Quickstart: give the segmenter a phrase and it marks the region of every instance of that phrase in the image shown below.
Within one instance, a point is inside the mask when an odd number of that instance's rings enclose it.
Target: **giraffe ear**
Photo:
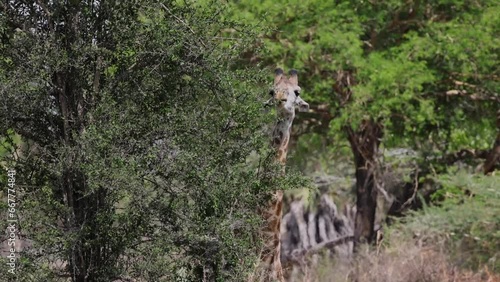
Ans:
[[[298,77],[297,73],[298,74],[297,70],[293,69],[291,71],[290,69],[289,76],[290,74],[289,80],[294,86],[298,86]]]
[[[283,69],[279,68],[278,67],[275,71],[274,85],[275,84],[277,84],[281,79],[284,73]]]

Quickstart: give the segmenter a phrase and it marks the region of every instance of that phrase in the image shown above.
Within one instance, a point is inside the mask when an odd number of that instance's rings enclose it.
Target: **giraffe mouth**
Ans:
[[[287,101],[287,99],[278,99],[272,98],[270,99],[264,103],[264,107],[274,106],[277,101],[279,105],[280,104],[284,102],[286,103]]]

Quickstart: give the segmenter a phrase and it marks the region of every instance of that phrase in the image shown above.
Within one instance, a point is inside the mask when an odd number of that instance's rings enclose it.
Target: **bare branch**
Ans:
[[[418,190],[419,184],[419,179],[418,181],[419,172],[417,167],[415,174],[415,179],[414,177],[415,184],[413,193],[411,197],[402,204],[398,212],[400,212],[410,204],[413,202],[416,196],[416,194]]]
[[[196,34],[192,28],[184,21],[180,18],[173,14],[170,9],[169,9],[162,3],[160,3],[160,6],[168,13],[179,22],[183,24],[184,26],[188,28],[190,32],[194,35],[196,35]],[[206,48],[207,46],[205,45],[203,41],[199,40],[199,42],[202,46]]]
[[[300,263],[302,259],[309,256],[317,253],[326,248],[327,249],[331,249],[337,246],[348,243],[354,241],[354,236],[352,235],[347,235],[349,236],[345,236],[328,241],[323,242],[309,248],[295,249],[290,255],[288,259]]]

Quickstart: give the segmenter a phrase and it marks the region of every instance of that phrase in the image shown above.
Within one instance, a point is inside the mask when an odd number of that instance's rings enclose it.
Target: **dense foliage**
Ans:
[[[270,164],[267,134],[262,128],[271,122],[271,115],[262,111],[264,76],[257,68],[247,69],[235,63],[254,33],[250,28],[220,19],[221,8],[213,5],[202,9],[193,5],[151,1],[70,1],[66,3],[47,1],[29,3],[11,1],[2,5],[0,27],[2,38],[0,64],[1,97],[0,130],[3,140],[2,166],[17,169],[17,192],[20,198],[18,210],[22,226],[19,235],[33,243],[30,253],[22,254],[22,266],[18,267],[17,281],[50,281],[69,276],[74,281],[104,281],[139,278],[149,281],[239,280],[242,274],[253,270],[261,243],[256,233],[260,224],[256,208],[265,200],[266,191],[293,185],[265,175],[264,168]],[[220,37],[225,29],[239,29],[231,37],[230,47]],[[272,166],[265,169],[267,174],[273,173]]]

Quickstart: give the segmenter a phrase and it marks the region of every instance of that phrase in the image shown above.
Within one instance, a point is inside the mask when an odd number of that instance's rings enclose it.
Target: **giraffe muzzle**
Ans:
[[[274,105],[277,100],[278,104],[282,103],[283,102],[285,103],[289,100],[287,99],[276,99],[272,98],[270,99],[264,103],[264,107],[269,107]]]

